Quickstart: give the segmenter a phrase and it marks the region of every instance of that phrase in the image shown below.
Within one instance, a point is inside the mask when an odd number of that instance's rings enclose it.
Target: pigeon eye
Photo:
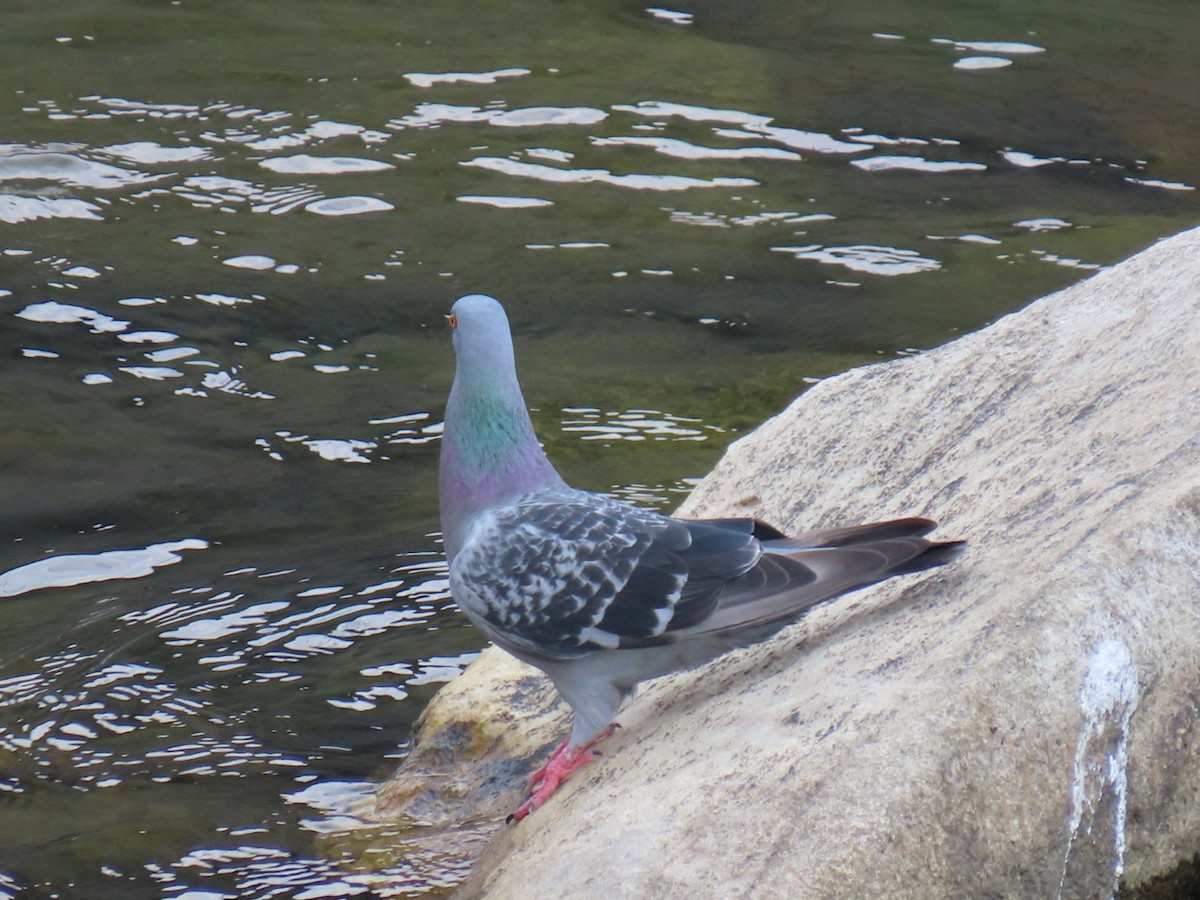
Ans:
[[[447,316],[449,326],[451,330],[456,330],[457,326],[457,319],[455,314],[452,313]]]

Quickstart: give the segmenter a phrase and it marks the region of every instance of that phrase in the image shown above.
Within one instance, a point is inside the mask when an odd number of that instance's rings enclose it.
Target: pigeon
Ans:
[[[909,518],[788,536],[755,518],[694,520],[671,517],[567,485],[539,445],[518,381],[510,326],[503,306],[491,297],[473,293],[454,302],[449,319],[458,364],[444,418],[439,471],[440,515],[452,597],[463,613],[497,646],[545,672],[575,715],[571,732],[529,780],[530,795],[507,820],[517,822],[545,803],[563,781],[596,756],[595,745],[613,733],[615,715],[640,682],[701,664],[730,650],[762,641],[830,599],[891,577],[940,566],[959,554],[963,541],[935,542],[923,538],[936,524],[926,518]]]

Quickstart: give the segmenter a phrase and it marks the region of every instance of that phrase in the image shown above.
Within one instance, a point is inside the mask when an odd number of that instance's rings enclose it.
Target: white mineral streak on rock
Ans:
[[[1127,645],[1110,637],[1101,642],[1092,653],[1079,696],[1082,727],[1077,741],[1070,787],[1072,810],[1058,896],[1063,897],[1072,850],[1087,817],[1087,833],[1103,829],[1103,824],[1095,821],[1111,805],[1111,825],[1113,836],[1113,874],[1111,895],[1115,891],[1124,868],[1129,783],[1127,774],[1130,723],[1138,705],[1139,693],[1137,670]]]

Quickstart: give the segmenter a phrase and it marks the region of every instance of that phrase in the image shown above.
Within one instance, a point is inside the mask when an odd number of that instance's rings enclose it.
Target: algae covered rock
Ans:
[[[373,817],[408,822],[423,827],[447,828],[469,820],[503,819],[521,800],[525,777],[541,764],[567,729],[568,713],[546,678],[537,670],[492,647],[471,664],[463,675],[441,689],[417,722],[412,750],[397,775],[379,788]]]

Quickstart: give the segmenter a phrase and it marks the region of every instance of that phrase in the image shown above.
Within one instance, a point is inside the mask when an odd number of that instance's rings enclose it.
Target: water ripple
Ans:
[[[181,562],[180,550],[204,550],[210,545],[206,541],[190,538],[182,540],[151,545],[143,549],[108,551],[96,554],[82,554],[55,556],[29,563],[0,574],[0,597],[13,597],[38,590],[66,587],[112,580],[141,578],[153,573],[155,569]]]
[[[635,146],[648,147],[663,155],[679,159],[696,160],[708,159],[713,160],[768,159],[779,160],[800,160],[800,154],[790,151],[772,148],[756,147],[722,148],[702,146],[678,139],[634,136],[619,136],[592,139],[593,145],[599,147],[622,146]]]
[[[956,161],[932,161],[919,156],[906,156],[884,155],[852,160],[851,165],[868,172],[887,171],[911,171],[927,173],[974,172],[987,170],[987,165],[980,163]]]
[[[938,260],[922,257],[917,251],[884,246],[860,245],[825,247],[819,244],[800,247],[771,247],[775,251],[789,253],[802,260],[811,260],[826,264],[844,267],[852,271],[887,276],[905,275],[937,270],[942,266]]]
[[[158,180],[162,177],[91,160],[78,153],[79,145],[61,145],[63,150],[43,149],[17,145],[0,145],[0,182],[47,182],[67,186],[110,190]]]
[[[704,441],[717,434],[723,433],[724,429],[708,424],[697,418],[676,415],[655,410],[639,409],[606,412],[591,407],[574,407],[562,410],[569,415],[561,421],[563,432],[578,434],[584,441]]]
[[[407,73],[403,77],[416,87],[428,88],[438,84],[453,84],[458,83],[481,84],[493,84],[500,79],[517,77],[530,74],[530,70],[523,68],[509,68],[485,72]]]
[[[464,166],[478,168],[520,178],[526,178],[561,184],[584,184],[599,183],[638,190],[665,191],[679,191],[697,188],[732,187],[745,187],[757,185],[757,181],[747,178],[718,177],[711,179],[672,175],[631,174],[617,175],[605,169],[563,169],[499,157],[477,157],[460,163]]]

